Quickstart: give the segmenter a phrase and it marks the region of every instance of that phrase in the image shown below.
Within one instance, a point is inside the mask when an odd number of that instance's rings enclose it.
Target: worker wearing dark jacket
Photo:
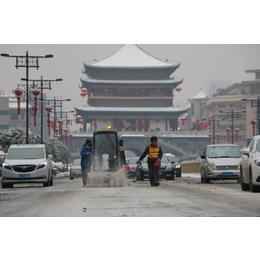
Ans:
[[[140,161],[144,159],[146,155],[148,155],[147,164],[148,162],[149,176],[151,186],[158,186],[159,184],[159,168],[158,168],[153,164],[157,161],[161,162],[160,161],[163,155],[162,149],[161,148],[157,143],[158,140],[156,136],[152,136],[150,139],[151,143],[149,146],[147,146],[144,152],[136,163],[140,165]]]
[[[90,139],[87,139],[85,144],[83,146],[80,153],[81,157],[81,163],[82,175],[83,187],[86,187],[87,182],[88,172],[90,172],[90,171],[92,164],[92,144]]]

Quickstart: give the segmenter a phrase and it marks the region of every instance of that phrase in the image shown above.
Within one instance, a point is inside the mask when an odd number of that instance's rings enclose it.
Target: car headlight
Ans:
[[[176,164],[175,167],[176,168],[180,168],[182,166],[180,164]]]
[[[44,163],[39,164],[37,168],[38,169],[40,169],[46,167],[47,163],[46,162],[42,162]]]
[[[5,163],[3,163],[2,167],[9,170],[12,170],[11,166],[9,164]]]
[[[208,165],[209,167],[212,171],[216,171],[216,165],[212,162],[211,161]]]
[[[256,160],[253,161],[255,162],[256,166],[260,167],[260,161]]]

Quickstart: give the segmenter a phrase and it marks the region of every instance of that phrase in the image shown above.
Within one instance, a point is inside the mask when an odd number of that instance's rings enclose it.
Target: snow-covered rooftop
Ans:
[[[169,113],[170,112],[178,112],[187,111],[188,108],[184,107],[101,107],[85,106],[81,106],[79,107],[75,107],[75,109],[83,111],[94,112],[118,112],[161,112]]]
[[[204,94],[201,90],[193,97],[189,99],[200,99],[208,97],[206,96],[208,95]]]
[[[166,67],[179,66],[179,62],[173,62],[165,59],[165,60],[155,56],[145,50],[138,45],[129,44],[125,45],[122,45],[114,51],[105,57],[88,62],[83,62],[86,64],[97,67],[99,66],[103,67],[160,67]]]

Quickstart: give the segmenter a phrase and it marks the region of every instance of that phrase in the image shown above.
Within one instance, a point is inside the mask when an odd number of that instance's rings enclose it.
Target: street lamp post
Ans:
[[[258,127],[258,135],[260,135],[260,98],[259,95],[257,99],[242,99],[242,101],[251,101],[251,107],[257,107],[257,119],[258,125],[257,123]]]
[[[61,112],[62,110],[62,102],[65,101],[71,101],[71,99],[69,99],[57,100],[55,96],[54,99],[49,99],[46,101],[50,102],[54,102],[49,104],[54,108],[54,137],[57,137],[55,136],[56,130],[56,118],[57,120],[56,113],[56,108],[59,107],[61,108]]]
[[[43,89],[49,89],[49,92],[52,88],[51,87],[51,82],[58,81],[62,81],[64,80],[60,78],[53,80],[49,80],[43,79],[43,77],[42,75],[40,80],[28,80],[33,82],[33,86],[40,85],[41,87],[41,143],[43,143]],[[26,80],[25,78],[20,79],[22,80]]]
[[[53,58],[53,55],[49,54],[44,56],[29,56],[28,51],[26,51],[26,55],[25,56],[15,55],[10,55],[5,53],[1,53],[1,56],[4,57],[12,57],[16,58],[16,66],[15,64],[16,69],[22,67],[26,68],[26,144],[30,143],[29,142],[28,134],[29,130],[29,105],[28,107],[29,97],[28,89],[29,87],[29,68],[34,68],[38,69],[39,67],[39,58]]]

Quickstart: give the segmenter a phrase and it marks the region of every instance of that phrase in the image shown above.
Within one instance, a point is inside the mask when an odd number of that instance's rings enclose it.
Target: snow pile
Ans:
[[[87,180],[88,185],[86,186],[95,187],[121,187],[129,185],[129,180],[127,180],[125,175],[124,173],[119,171],[120,172],[92,172],[88,173],[88,182]]]

